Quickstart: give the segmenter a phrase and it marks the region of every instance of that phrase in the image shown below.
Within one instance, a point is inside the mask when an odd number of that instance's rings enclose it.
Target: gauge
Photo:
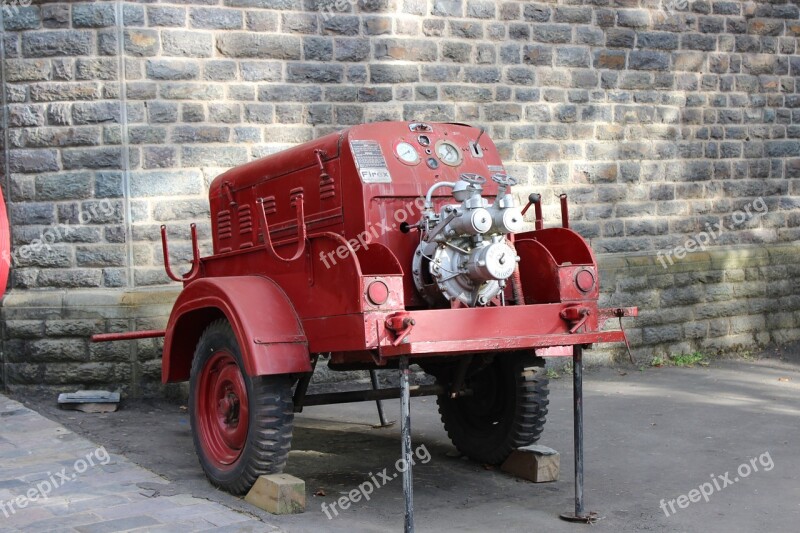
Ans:
[[[429,158],[428,158],[426,162],[429,168],[433,169],[437,169],[439,165],[438,161],[435,158],[431,157]]]
[[[418,141],[421,146],[426,147],[430,145],[430,138],[425,135],[421,135],[418,137]]]
[[[452,166],[456,166],[460,164],[462,160],[462,154],[458,147],[450,141],[439,141],[436,146],[436,154],[443,163]]]
[[[395,152],[398,158],[404,163],[411,165],[417,164],[419,161],[419,155],[415,148],[411,144],[407,142],[399,142],[395,147]]]

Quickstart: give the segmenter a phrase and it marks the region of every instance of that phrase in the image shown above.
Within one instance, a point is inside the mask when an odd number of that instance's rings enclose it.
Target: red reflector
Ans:
[[[370,283],[367,289],[367,297],[370,303],[374,305],[382,305],[388,300],[389,294],[388,286],[383,281],[375,281]]]
[[[588,270],[581,270],[576,274],[575,281],[577,286],[581,291],[585,292],[589,292],[593,288],[594,284],[594,275]]]

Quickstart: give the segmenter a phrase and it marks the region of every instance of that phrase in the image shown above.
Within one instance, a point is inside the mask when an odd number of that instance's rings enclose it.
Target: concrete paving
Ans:
[[[142,402],[128,404],[119,412],[103,415],[59,412],[47,404],[32,402],[42,413],[91,438],[96,445],[3,398],[4,409],[0,433],[0,502],[24,493],[45,471],[68,466],[99,445],[125,454],[105,466],[93,468],[51,494],[49,500],[19,511],[9,519],[0,515],[0,529],[42,531],[42,524],[69,531],[166,530],[200,530],[210,522],[227,531],[279,530],[291,532],[350,531],[401,531],[403,519],[402,488],[394,467],[399,455],[399,428],[373,429],[377,419],[373,403],[309,408],[296,419],[294,443],[286,472],[306,480],[308,510],[300,515],[273,517],[210,487],[202,475],[193,450],[185,412],[176,405]],[[592,527],[602,531],[716,532],[795,531],[800,520],[800,366],[788,360],[765,359],[748,361],[721,361],[695,368],[599,368],[586,372],[586,506],[606,517]],[[575,532],[589,527],[561,522],[557,514],[572,509],[572,453],[571,378],[552,380],[550,413],[541,443],[561,451],[561,480],[545,484],[532,484],[457,457],[439,421],[434,398],[412,399],[414,448],[424,445],[414,472],[416,531],[522,531]],[[373,479],[372,494],[335,513],[330,510],[335,501]],[[398,401],[385,402],[388,414],[397,419]],[[23,455],[25,463],[13,459],[14,453]]]
[[[185,494],[175,494],[167,480],[92,442],[0,394],[0,532],[9,531],[103,533],[132,530],[151,531],[216,531],[221,527],[234,527],[238,530],[270,530],[258,518],[232,510],[222,504]]]

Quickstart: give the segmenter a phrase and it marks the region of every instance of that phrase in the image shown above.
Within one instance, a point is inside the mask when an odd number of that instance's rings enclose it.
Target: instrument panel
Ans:
[[[464,153],[468,152],[474,158],[483,158],[483,152],[478,143],[480,136],[469,143],[469,147],[461,148],[453,141],[446,139],[433,140],[433,127],[425,123],[410,123],[409,128],[413,136],[400,138],[394,144],[393,154],[402,163],[411,166],[415,166],[424,160],[427,166],[434,171],[442,164],[452,167],[459,167],[464,161]]]

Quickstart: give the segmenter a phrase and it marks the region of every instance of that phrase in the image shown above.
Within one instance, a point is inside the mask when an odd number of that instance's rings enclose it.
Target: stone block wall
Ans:
[[[738,345],[744,348],[800,338],[792,245],[800,239],[800,9],[794,1],[622,0],[208,0],[64,2],[44,0],[25,7],[11,1],[2,11],[2,125],[0,169],[13,232],[11,289],[3,304],[2,380],[7,385],[121,384],[136,391],[156,390],[158,345],[150,340],[100,348],[85,343],[89,331],[122,329],[165,319],[168,301],[140,316],[137,306],[123,303],[151,293],[161,296],[168,281],[161,266],[159,226],[167,223],[176,263],[190,259],[189,224],[196,221],[206,252],[210,230],[206,193],[209,182],[222,170],[352,124],[383,120],[459,121],[484,126],[500,148],[509,169],[524,184],[519,193],[543,192],[549,222],[557,221],[557,194],[569,194],[574,228],[588,238],[604,265],[606,301],[642,306],[644,315],[630,329],[635,349],[642,354]]]

